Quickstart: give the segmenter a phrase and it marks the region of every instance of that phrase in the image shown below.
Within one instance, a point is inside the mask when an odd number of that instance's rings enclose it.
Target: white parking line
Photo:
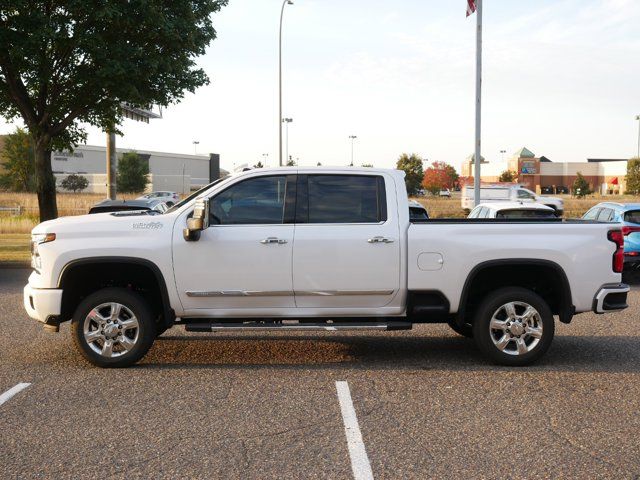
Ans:
[[[5,403],[18,393],[31,385],[30,383],[20,383],[0,395],[0,405]]]
[[[343,419],[353,474],[355,480],[373,480],[373,475],[358,423],[348,384],[346,381],[337,381],[336,384],[337,393]]]

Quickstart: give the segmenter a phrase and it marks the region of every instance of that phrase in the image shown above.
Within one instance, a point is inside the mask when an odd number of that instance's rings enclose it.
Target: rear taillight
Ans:
[[[623,236],[626,236],[632,233],[636,232],[640,232],[640,227],[623,226],[622,228],[622,232]]]
[[[616,244],[616,250],[613,255],[612,268],[615,273],[622,273],[624,264],[624,238],[622,230],[613,230],[608,232],[608,239]]]

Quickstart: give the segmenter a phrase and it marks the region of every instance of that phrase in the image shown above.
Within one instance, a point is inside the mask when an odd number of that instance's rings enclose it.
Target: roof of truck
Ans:
[[[542,204],[533,202],[489,202],[485,203],[482,203],[477,206],[489,208],[493,210],[499,211],[506,210],[546,210],[553,211],[552,208]]]

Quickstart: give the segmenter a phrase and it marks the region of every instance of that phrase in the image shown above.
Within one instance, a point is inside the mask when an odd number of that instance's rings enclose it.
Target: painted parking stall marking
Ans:
[[[346,381],[336,381],[337,394],[341,410],[352,468],[353,474],[355,480],[373,480],[373,475],[370,464],[363,441],[356,414],[353,404],[348,384]]]
[[[0,395],[0,405],[5,403],[17,394],[31,385],[30,383],[19,383],[10,389]]]

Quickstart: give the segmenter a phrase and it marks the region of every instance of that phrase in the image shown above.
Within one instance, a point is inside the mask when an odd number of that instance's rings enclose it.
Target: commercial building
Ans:
[[[625,193],[627,164],[627,159],[589,159],[585,162],[554,162],[543,156],[539,157],[525,147],[518,151],[505,163],[488,163],[481,159],[481,180],[488,183],[497,182],[501,173],[506,170],[517,172],[517,182],[538,193],[562,193],[569,192],[579,172],[587,180],[592,190],[605,194],[620,194]],[[472,178],[474,168],[473,155],[462,164],[462,177]]]
[[[135,150],[141,159],[148,164],[150,175],[146,191],[166,190],[186,194],[207,184],[215,178],[228,176],[229,172],[220,168],[220,156],[216,154],[202,155],[193,155],[140,150]],[[86,145],[79,145],[72,151],[58,151],[52,152],[51,161],[58,188],[62,180],[71,174],[78,174],[87,178],[89,185],[85,192],[107,194],[106,155],[106,147]],[[133,151],[130,149],[117,149],[116,161],[125,153]],[[6,135],[0,135],[0,153],[3,149]],[[0,161],[0,173],[3,165]]]

